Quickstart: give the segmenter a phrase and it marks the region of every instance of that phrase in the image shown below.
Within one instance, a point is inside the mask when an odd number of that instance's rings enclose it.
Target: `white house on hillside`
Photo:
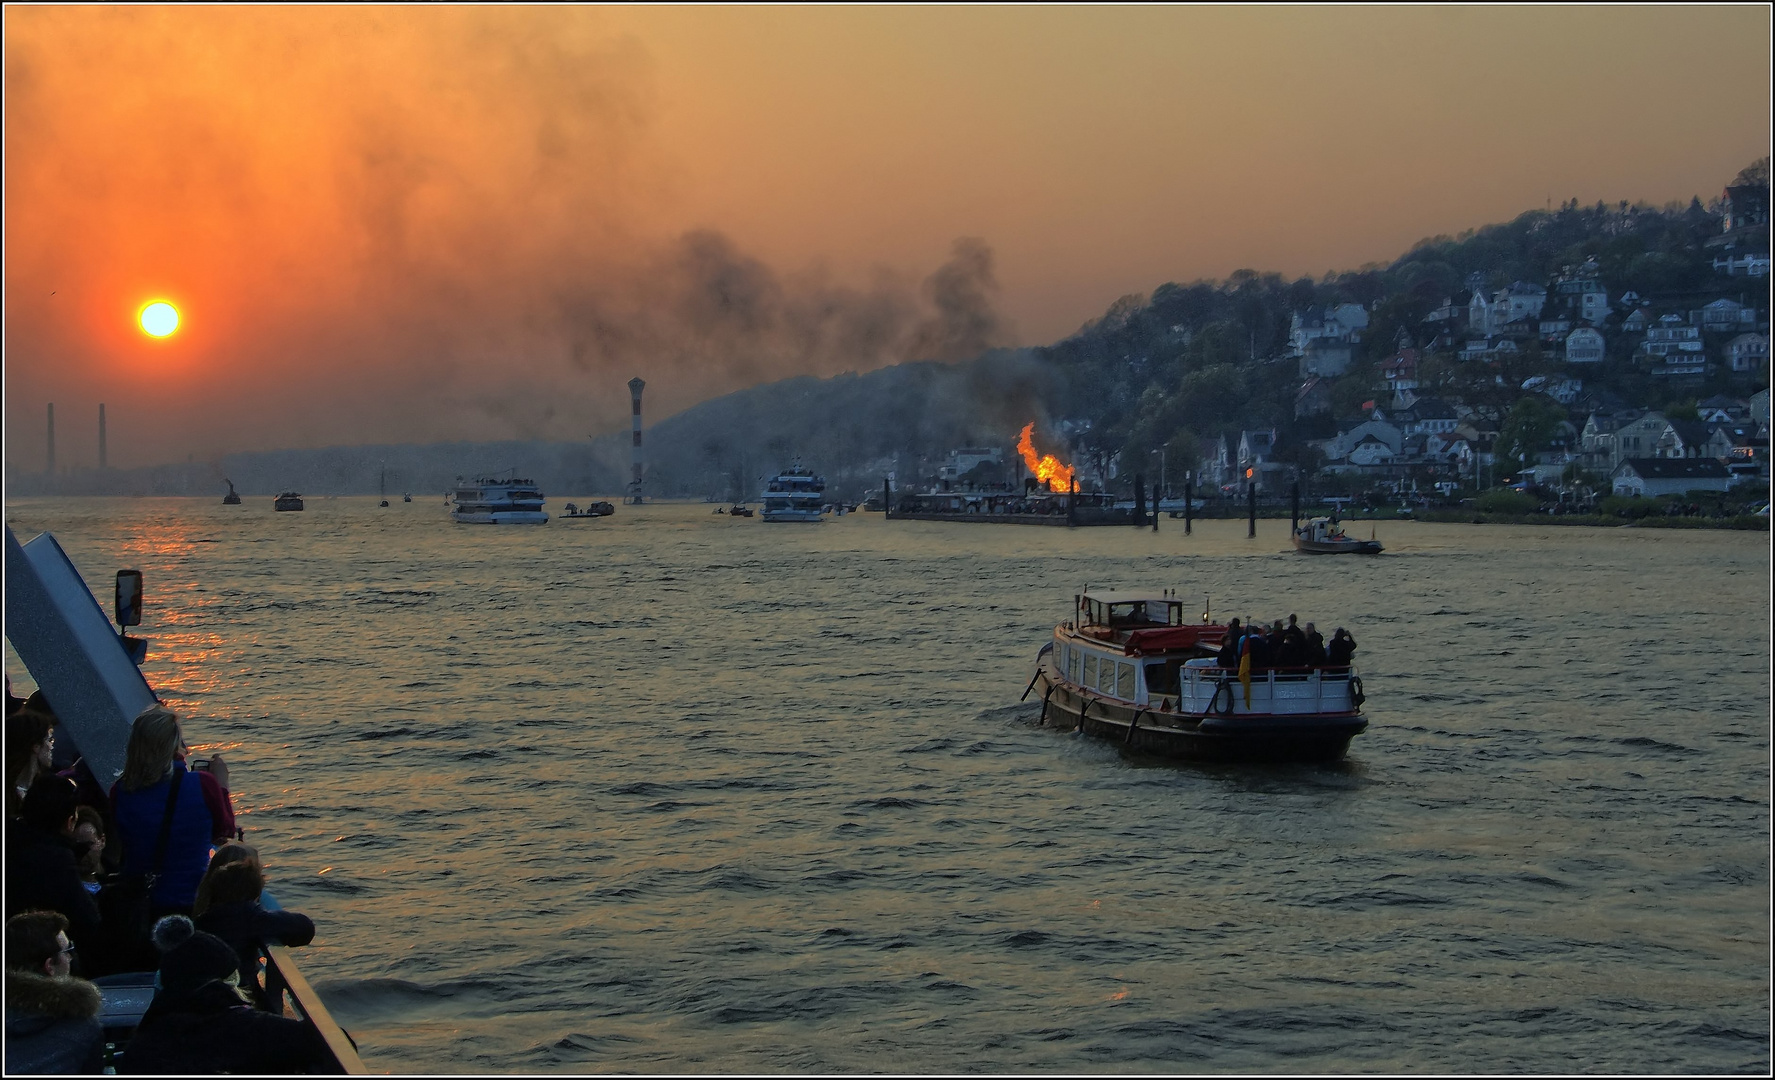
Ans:
[[[1724,348],[1726,359],[1730,369],[1735,372],[1754,372],[1762,369],[1769,359],[1769,340],[1767,335],[1758,333],[1744,333],[1730,340]]]
[[[1565,340],[1565,358],[1567,363],[1598,363],[1603,360],[1606,352],[1605,339],[1599,331],[1590,327],[1581,327],[1571,331]]]
[[[1679,495],[1691,490],[1726,491],[1731,487],[1732,477],[1725,464],[1714,458],[1634,458],[1623,460],[1611,473],[1612,491],[1617,495],[1642,496]]]

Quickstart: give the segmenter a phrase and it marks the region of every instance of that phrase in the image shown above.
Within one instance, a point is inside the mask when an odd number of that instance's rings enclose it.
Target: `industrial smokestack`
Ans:
[[[47,436],[46,475],[53,476],[55,472],[55,427],[54,404],[49,402],[47,410]]]
[[[106,407],[104,403],[99,404],[99,428],[98,459],[99,469],[107,468],[107,443],[106,420]]]
[[[640,504],[644,501],[642,488],[644,471],[642,421],[642,392],[646,382],[637,376],[628,383],[632,398],[632,448],[631,455],[632,473],[630,501],[635,504]]]

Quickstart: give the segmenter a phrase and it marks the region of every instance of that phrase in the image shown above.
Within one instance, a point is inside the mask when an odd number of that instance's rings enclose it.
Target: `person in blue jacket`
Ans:
[[[123,851],[121,871],[124,875],[156,875],[149,901],[153,914],[190,913],[199,883],[208,868],[211,846],[235,837],[236,827],[227,784],[227,768],[218,755],[211,758],[209,769],[189,770],[184,760],[184,741],[177,714],[160,704],[146,708],[134,721],[122,775],[110,791],[115,829],[112,841],[120,841]],[[164,855],[155,867],[159,838],[170,806],[172,818]]]

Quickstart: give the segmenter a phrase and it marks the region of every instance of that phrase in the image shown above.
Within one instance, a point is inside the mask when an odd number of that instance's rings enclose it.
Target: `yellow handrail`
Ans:
[[[265,947],[267,988],[281,999],[285,990],[298,1013],[318,1031],[344,1073],[350,1075],[367,1075],[371,1072],[364,1064],[350,1038],[331,1016],[317,994],[296,965],[289,949],[282,945],[267,943]]]

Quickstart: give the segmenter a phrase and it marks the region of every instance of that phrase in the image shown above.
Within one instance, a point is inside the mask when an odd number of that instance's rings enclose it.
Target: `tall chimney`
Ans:
[[[645,384],[641,378],[635,377],[628,384],[632,398],[632,441],[631,462],[632,466],[631,499],[634,504],[642,503],[642,486],[644,469],[642,423],[642,394]]]
[[[107,465],[106,405],[100,402],[99,409],[99,428],[98,459],[99,469],[105,469]]]
[[[53,476],[55,472],[55,427],[54,404],[49,402],[47,412],[47,436],[46,475]]]

